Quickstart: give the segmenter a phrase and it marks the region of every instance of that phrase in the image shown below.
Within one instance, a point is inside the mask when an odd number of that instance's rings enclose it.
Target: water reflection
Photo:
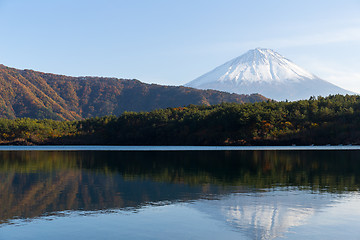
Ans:
[[[292,228],[306,224],[309,219],[322,209],[328,207],[333,203],[332,199],[325,195],[314,194],[310,191],[303,190],[301,193],[297,190],[285,191],[282,188],[272,191],[243,194],[231,194],[223,197],[217,201],[198,201],[193,207],[199,210],[218,220],[220,219],[230,225],[236,230],[246,234],[251,239],[272,239],[282,236]]]
[[[345,193],[349,191],[358,191],[360,184],[360,170],[359,153],[355,151],[231,151],[205,152],[40,152],[0,152],[0,222],[4,224],[15,218],[33,218],[68,210],[93,211],[97,210],[139,208],[150,203],[155,204],[169,204],[175,202],[192,202],[192,207],[211,216],[215,219],[221,219],[234,228],[246,232],[250,238],[261,239],[269,239],[279,236],[290,228],[301,225],[319,209],[331,203],[329,196],[317,193]]]

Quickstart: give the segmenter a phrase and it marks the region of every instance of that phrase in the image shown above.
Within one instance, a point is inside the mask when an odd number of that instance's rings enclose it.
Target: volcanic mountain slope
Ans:
[[[319,78],[303,69],[281,55],[269,49],[264,49],[259,48],[249,51],[243,55],[232,60],[218,67],[211,71],[188,83],[185,86],[201,89],[212,89],[234,93],[245,94],[258,93],[270,98],[277,100],[292,100],[307,99],[312,96],[327,96],[331,94],[354,94],[354,93],[343,89],[337,86]]]
[[[61,120],[72,120],[98,116],[111,115],[118,115],[125,111],[148,111],[161,108],[185,106],[191,104],[206,104],[204,105],[217,104],[223,102],[234,102],[238,103],[264,101],[266,98],[259,95],[241,95],[233,94],[211,90],[207,91],[185,87],[165,86],[153,84],[146,84],[136,80],[131,80],[111,78],[91,77],[71,77],[46,73],[38,72],[31,70],[20,70],[0,65],[0,117],[11,118],[23,117],[38,118],[47,118]]]

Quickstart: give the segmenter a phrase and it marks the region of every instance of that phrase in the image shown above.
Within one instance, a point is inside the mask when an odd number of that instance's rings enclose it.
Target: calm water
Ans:
[[[0,239],[360,239],[360,151],[351,147],[346,150],[333,149],[311,150],[274,150],[234,149],[211,151],[216,149],[191,149],[199,151],[184,151],[187,149],[156,149],[162,151],[146,151],[154,149],[136,149],[142,151],[124,151],[133,149],[106,149],[110,151],[77,151],[75,147],[71,149],[57,149],[63,151],[29,151],[25,148],[10,148],[2,147],[0,153]]]

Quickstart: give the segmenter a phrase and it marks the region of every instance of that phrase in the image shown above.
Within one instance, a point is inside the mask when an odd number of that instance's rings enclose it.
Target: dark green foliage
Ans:
[[[184,107],[160,109],[149,112],[125,112],[118,117],[114,116],[97,117],[84,120],[71,122],[65,121],[19,119],[13,120],[0,119],[0,130],[3,141],[10,141],[20,137],[35,143],[60,144],[100,144],[123,145],[271,145],[280,145],[299,144],[303,145],[316,144],[360,144],[360,96],[348,96],[334,95],[325,98],[321,97],[294,102],[275,102],[271,101],[245,104],[225,103],[209,106],[200,105],[200,106],[191,105]]]
[[[77,132],[75,122],[68,121],[42,120],[36,120],[28,118],[21,118],[12,120],[0,118],[0,140],[4,143],[11,142],[9,143],[27,144],[40,144],[45,142],[51,139],[60,138],[66,136],[74,136]]]

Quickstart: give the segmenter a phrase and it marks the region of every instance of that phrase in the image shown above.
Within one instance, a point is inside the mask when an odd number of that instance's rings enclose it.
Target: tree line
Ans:
[[[112,116],[98,117],[75,121],[40,120],[27,118],[13,119],[0,119],[0,139],[3,144],[96,144],[109,145],[286,145],[295,144],[304,145],[315,144],[319,145],[328,144],[360,144],[360,96],[354,95],[331,95],[327,97],[311,97],[310,99],[291,102],[279,102],[271,101],[241,104],[235,103],[223,103],[209,106],[193,105],[183,107],[160,109],[148,112],[125,112],[119,116]]]

